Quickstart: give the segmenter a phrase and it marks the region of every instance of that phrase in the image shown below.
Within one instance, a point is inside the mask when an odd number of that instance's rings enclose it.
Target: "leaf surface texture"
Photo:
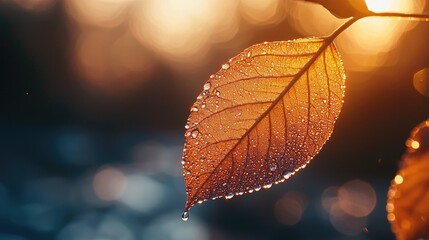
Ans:
[[[340,56],[334,45],[326,43],[324,39],[310,38],[290,41],[267,42],[252,46],[233,58],[206,82],[203,90],[192,107],[186,128],[183,160],[184,176],[186,184],[187,198],[185,213],[195,204],[211,199],[222,198],[228,199],[236,195],[258,191],[262,188],[270,188],[272,184],[282,182],[307,164],[319,151],[330,136],[341,109],[343,100],[345,75]]]

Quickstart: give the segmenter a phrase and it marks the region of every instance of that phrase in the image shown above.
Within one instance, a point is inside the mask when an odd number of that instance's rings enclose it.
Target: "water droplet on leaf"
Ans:
[[[208,90],[211,88],[211,85],[208,81],[205,85],[204,83],[203,89],[207,91]]]
[[[225,197],[225,199],[230,199],[234,197],[234,194],[232,193],[228,193]]]
[[[199,135],[199,133],[198,129],[196,129],[192,131],[191,135],[194,139],[195,138]]]

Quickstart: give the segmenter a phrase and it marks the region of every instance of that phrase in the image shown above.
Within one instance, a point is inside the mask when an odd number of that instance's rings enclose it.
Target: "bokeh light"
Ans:
[[[105,27],[109,28],[118,26],[120,24],[125,20],[126,16],[126,11],[130,3],[135,0],[94,0],[90,1],[82,0],[66,0],[66,6],[68,11],[73,18],[77,21],[83,24],[90,25],[98,27]]]
[[[96,173],[93,180],[93,185],[94,191],[98,198],[105,201],[111,201],[120,199],[124,192],[126,188],[127,183],[126,178],[123,172],[115,168],[109,167],[103,169]]]
[[[374,209],[376,205],[376,198],[375,191],[369,183],[361,180],[351,180],[339,187],[333,186],[326,188],[323,192],[321,198],[321,203],[322,207],[329,215],[329,219],[333,227],[338,231],[347,236],[357,236],[365,232],[368,217]]]
[[[56,0],[11,0],[12,3],[16,4],[24,9],[28,11],[35,12],[43,12],[41,13],[48,11],[52,8],[55,3]]]
[[[358,217],[354,217],[347,214],[341,210],[339,204],[335,204],[332,209],[332,213],[330,215],[330,221],[332,225],[336,230],[345,235],[350,236],[357,236],[362,234],[365,227],[367,223],[367,219],[366,218]]]
[[[215,0],[198,1],[188,0],[181,1],[169,0],[162,1],[152,0],[146,0],[138,3],[132,12],[132,19],[130,23],[130,27],[133,34],[141,43],[149,48],[153,49],[163,56],[166,60],[176,62],[191,62],[195,64],[205,57],[208,50],[213,39],[230,40],[237,31],[237,20],[235,12],[237,7],[237,1],[231,1],[226,4],[220,4]]]
[[[277,201],[274,207],[274,212],[277,219],[280,223],[285,225],[292,226],[297,224],[301,221],[303,213],[306,207],[307,202],[307,198],[303,193],[297,192],[287,192],[282,198]]]
[[[252,24],[257,25],[262,25],[275,24],[280,22],[284,18],[285,14],[281,6],[282,2],[278,0],[268,0],[264,1],[256,0],[241,0],[240,2],[242,11],[242,15],[245,20]]]
[[[402,176],[400,175],[396,175],[394,179],[395,184],[399,185],[403,183],[404,180]]]
[[[376,195],[374,190],[369,183],[359,180],[354,180],[346,183],[341,186],[338,191],[338,197],[339,205],[343,211],[352,216],[357,217],[363,217],[367,216],[372,212],[375,207],[376,203]]]
[[[166,189],[163,185],[152,179],[143,175],[139,174],[132,174],[127,177],[127,188],[121,200],[123,203],[131,209],[143,213],[149,213],[155,210],[162,205],[162,200],[165,200]]]

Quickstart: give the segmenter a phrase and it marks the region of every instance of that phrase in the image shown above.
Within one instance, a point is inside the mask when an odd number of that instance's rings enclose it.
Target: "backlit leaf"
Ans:
[[[405,142],[408,148],[406,153],[403,157],[401,164],[400,169],[391,184],[388,194],[388,200],[386,208],[393,232],[396,234],[398,240],[425,239],[429,238],[429,119],[412,130],[410,138]]]
[[[272,184],[282,182],[301,169],[318,153],[333,131],[334,123],[339,115],[343,100],[345,75],[340,56],[334,45],[326,43],[324,39],[312,38],[290,41],[268,42],[252,46],[233,58],[205,83],[203,90],[192,107],[186,128],[183,164],[187,195],[184,217],[187,220],[187,212],[195,203],[222,197],[228,199],[236,195],[258,191],[262,188],[270,188]]]

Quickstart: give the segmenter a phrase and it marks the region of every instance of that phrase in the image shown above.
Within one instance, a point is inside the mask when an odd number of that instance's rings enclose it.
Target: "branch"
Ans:
[[[325,36],[326,44],[327,45],[331,44],[336,37],[353,24],[357,21],[364,18],[371,17],[381,17],[406,18],[407,20],[418,21],[424,21],[429,22],[429,14],[415,14],[397,13],[385,12],[381,13],[377,13],[370,11],[370,12],[364,15],[350,18],[345,22],[330,35],[326,38]],[[322,46],[322,48],[326,47],[326,46]]]

